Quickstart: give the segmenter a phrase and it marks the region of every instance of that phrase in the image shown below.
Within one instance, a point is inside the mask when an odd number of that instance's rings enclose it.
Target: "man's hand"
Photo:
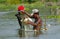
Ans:
[[[29,21],[26,23],[34,26],[37,26],[37,24],[33,22]]]
[[[27,13],[23,10],[19,11],[23,14]]]

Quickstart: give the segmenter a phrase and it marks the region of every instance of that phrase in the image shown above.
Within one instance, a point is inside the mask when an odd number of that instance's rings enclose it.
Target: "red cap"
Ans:
[[[22,6],[18,6],[18,11],[23,10],[24,10],[24,6],[20,5]]]

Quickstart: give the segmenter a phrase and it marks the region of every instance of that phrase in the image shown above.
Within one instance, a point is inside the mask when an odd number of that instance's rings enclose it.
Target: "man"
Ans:
[[[20,11],[25,14],[31,18],[34,18],[36,20],[34,22],[30,21],[27,22],[27,24],[29,24],[33,26],[33,30],[38,30],[38,32],[41,28],[42,24],[42,20],[40,18],[39,14],[39,10],[37,9],[33,9],[32,11],[33,13],[31,15],[29,14],[25,11]]]
[[[22,24],[21,19],[22,21],[21,12],[19,11],[24,10],[24,6],[20,5],[22,6],[18,6],[18,13],[14,15],[17,17],[18,21],[19,24],[21,29],[25,28],[24,27]]]

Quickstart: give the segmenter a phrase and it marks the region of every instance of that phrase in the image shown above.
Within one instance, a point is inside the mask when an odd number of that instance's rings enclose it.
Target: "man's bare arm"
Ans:
[[[21,11],[21,12],[26,14],[27,16],[31,17],[30,13],[29,15],[28,12],[24,11]]]
[[[33,22],[29,22],[28,24],[30,24],[34,26],[37,26],[37,24]]]

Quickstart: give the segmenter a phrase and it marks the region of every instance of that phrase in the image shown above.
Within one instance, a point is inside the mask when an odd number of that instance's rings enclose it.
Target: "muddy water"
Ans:
[[[0,39],[60,39],[60,19],[47,19],[46,25],[47,29],[48,30],[42,30],[42,34],[40,33],[41,34],[36,34],[36,35],[32,32],[26,32],[18,30],[20,29],[19,25],[17,21],[17,19],[1,19],[0,17]],[[44,21],[43,23],[45,23]],[[43,24],[43,26],[44,26],[44,25]]]

